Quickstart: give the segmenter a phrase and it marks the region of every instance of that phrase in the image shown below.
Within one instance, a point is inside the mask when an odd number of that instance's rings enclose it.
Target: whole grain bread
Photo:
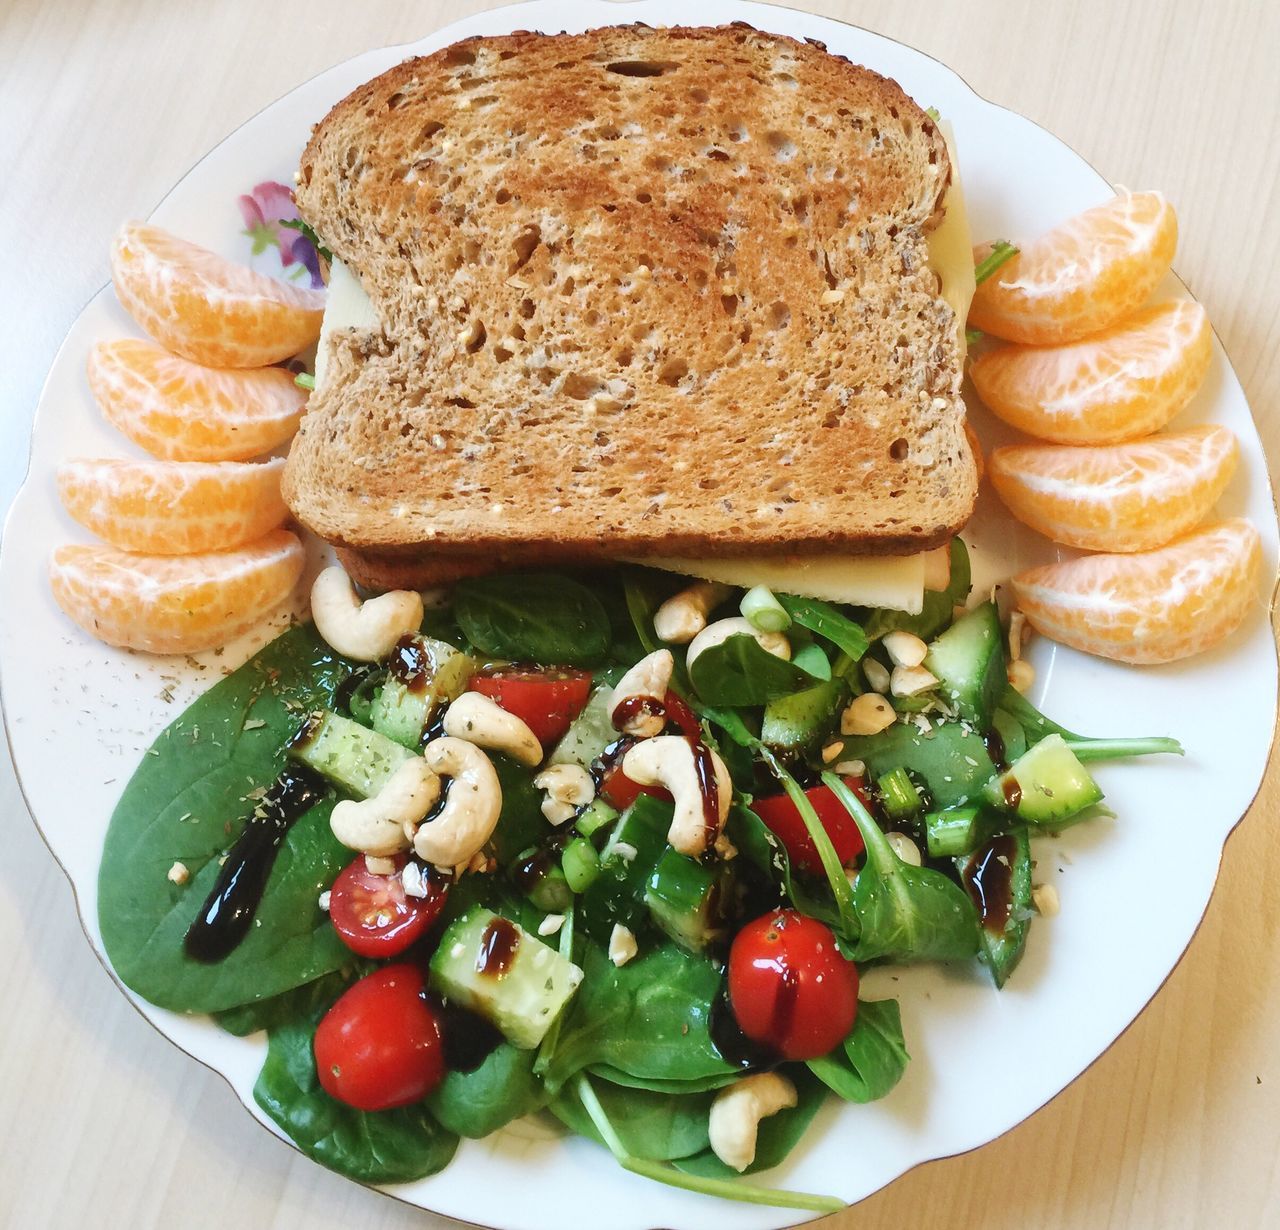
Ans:
[[[328,376],[313,396],[288,460],[284,496],[299,520],[384,578],[397,566],[474,571],[501,563],[663,554],[702,555],[811,551],[906,552],[938,545],[970,517],[978,485],[960,395],[964,341],[927,260],[927,232],[938,223],[951,168],[935,123],[891,80],[806,44],[738,25],[713,28],[610,27],[576,35],[521,34],[469,40],[398,66],[350,94],[316,128],[300,162],[298,208],[367,291],[382,329],[337,331],[330,338]]]

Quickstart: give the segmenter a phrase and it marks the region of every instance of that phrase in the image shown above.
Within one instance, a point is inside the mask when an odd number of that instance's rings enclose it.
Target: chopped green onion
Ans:
[[[928,852],[931,858],[956,857],[966,855],[975,849],[979,843],[981,813],[977,807],[963,807],[948,811],[930,812],[923,818]]]
[[[908,820],[918,814],[921,808],[920,796],[905,769],[900,767],[892,770],[877,779],[877,787],[886,815],[896,822]]]
[[[780,604],[770,589],[763,585],[757,585],[744,594],[740,604],[740,612],[756,630],[763,632],[784,632],[791,626],[792,618],[785,608]]]
[[[597,797],[576,817],[575,828],[585,838],[590,838],[598,831],[616,821],[619,815],[618,811],[602,799]]]
[[[562,855],[561,865],[570,889],[575,895],[584,892],[596,878],[599,873],[599,857],[593,845],[586,838],[580,837],[574,839],[567,844]]]
[[[314,374],[303,372],[295,375],[294,382],[296,386],[311,391],[315,390],[315,379]]]
[[[940,113],[936,107],[931,106],[926,109],[925,113],[936,123],[941,120]]]
[[[1000,240],[994,244],[991,251],[975,268],[975,283],[980,285],[1011,259],[1019,253],[1019,249],[1008,241]]]

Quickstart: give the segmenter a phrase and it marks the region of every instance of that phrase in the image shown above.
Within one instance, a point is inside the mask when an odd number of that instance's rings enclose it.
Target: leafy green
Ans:
[[[1059,734],[1081,762],[1098,761],[1150,754],[1185,754],[1179,741],[1165,737],[1148,737],[1111,739],[1089,737],[1073,733],[1045,716],[1010,684],[1003,691],[999,699],[999,709],[1020,725],[1030,745],[1052,734]]]
[[[483,1138],[515,1119],[539,1109],[546,1103],[547,1095],[540,1080],[532,1073],[536,1052],[518,1049],[504,1042],[489,1054],[478,1068],[472,1071],[448,1070],[442,1082],[427,1099],[427,1106],[446,1130],[467,1138]]]
[[[353,979],[357,964],[353,957],[352,965],[329,973],[316,980],[269,998],[211,1014],[215,1023],[231,1034],[242,1037],[261,1030],[271,1030],[314,1013],[318,1007],[328,1007]]]
[[[700,652],[689,668],[690,682],[698,697],[708,705],[738,707],[758,705],[812,686],[818,680],[807,671],[766,651],[752,635],[740,633],[728,637],[723,641]]]
[[[963,722],[937,722],[925,731],[918,729],[913,723],[899,722],[874,735],[844,737],[840,758],[862,760],[870,777],[877,778],[896,768],[907,768],[927,789],[934,809],[944,809],[978,798],[984,785],[995,775],[996,769],[981,735]]]
[[[926,640],[931,640],[950,624],[954,607],[965,601],[971,589],[971,568],[967,548],[959,536],[952,538],[950,549],[950,574],[948,584],[944,591],[924,591],[922,610],[915,614],[885,609],[875,609],[866,620],[866,635],[873,640],[879,639],[889,632],[898,629],[910,632]]]
[[[455,616],[466,639],[484,653],[499,658],[548,665],[594,666],[606,657],[612,640],[610,616],[593,590],[566,576],[548,573],[488,574],[459,581],[455,591]]]
[[[737,1079],[740,1074],[737,1069],[691,1080],[670,1080],[654,1077],[638,1077],[606,1064],[594,1065],[587,1070],[592,1077],[629,1089],[668,1094],[687,1094],[719,1089]]]
[[[726,834],[737,849],[740,856],[764,872],[769,881],[777,885],[783,897],[795,908],[840,932],[846,924],[833,898],[823,882],[803,878],[792,870],[786,849],[776,836],[753,811],[743,804],[735,803],[726,822]]]
[[[655,1092],[602,1082],[595,1085],[595,1093],[627,1153],[635,1157],[663,1161],[687,1157],[709,1148],[708,1137],[709,1114],[714,1092],[693,1092],[681,1095]],[[602,1144],[606,1143],[581,1101],[577,1086],[570,1082],[547,1108],[574,1132]]]
[[[853,904],[861,932],[852,958],[860,962],[882,957],[897,962],[963,959],[977,954],[979,942],[977,911],[965,891],[945,876],[931,869],[914,867],[901,860],[854,792],[835,773],[823,772],[823,782],[833,790],[857,823],[866,848],[866,859],[853,890]]]
[[[318,254],[327,262],[332,262],[333,256],[329,248],[325,245],[311,225],[301,218],[283,220],[279,223],[282,227],[298,231],[308,239]]]
[[[330,652],[309,624],[289,630],[197,700],[159,736],[129,782],[111,819],[99,871],[99,923],[106,952],[116,973],[133,990],[156,1005],[179,1011],[212,1012],[273,997],[342,966],[351,959],[317,900],[351,856],[329,831],[330,801],[322,801],[299,818],[283,841],[249,935],[225,960],[205,965],[186,956],[182,940],[219,874],[219,859],[236,840],[262,789],[270,785],[284,766],[286,743],[307,711],[331,705],[334,691],[353,667]],[[168,882],[167,873],[176,861],[187,867],[191,879],[181,886]]]
[[[795,623],[829,640],[855,661],[861,658],[868,648],[869,641],[863,628],[833,605],[821,600],[789,594],[777,594],[777,599]]]
[[[826,1056],[808,1061],[808,1068],[839,1096],[850,1102],[867,1103],[885,1097],[900,1081],[909,1059],[903,1036],[898,1001],[888,1000],[860,1001],[854,1027],[841,1046]]]
[[[975,283],[980,285],[995,273],[1006,263],[1015,256],[1019,254],[1020,249],[1007,241],[999,240],[993,244],[990,252],[975,268]]]

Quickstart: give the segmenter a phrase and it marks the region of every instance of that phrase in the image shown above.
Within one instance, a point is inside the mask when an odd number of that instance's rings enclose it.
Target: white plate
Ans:
[[[1262,533],[1266,563],[1254,617],[1224,647],[1186,664],[1138,671],[1037,643],[1038,699],[1063,725],[1097,734],[1169,734],[1183,740],[1187,757],[1101,767],[1098,775],[1119,818],[1073,829],[1060,841],[1039,844],[1037,877],[1059,887],[1063,913],[1033,926],[1025,960],[1008,989],[997,995],[981,971],[878,972],[866,979],[871,994],[898,994],[912,1062],[900,1087],[869,1108],[829,1103],[802,1146],[767,1182],[858,1201],[920,1162],[972,1149],[1007,1131],[1059,1092],[1112,1043],[1166,979],[1202,919],[1225,840],[1254,797],[1267,760],[1276,708],[1276,658],[1266,613],[1275,569],[1277,529],[1262,451],[1240,386],[1217,342],[1209,380],[1180,421],[1225,423],[1239,436],[1243,461],[1220,511],[1251,517]],[[97,414],[82,376],[87,350],[96,340],[138,332],[107,287],[83,311],[56,358],[37,411],[29,476],[10,513],[0,565],[4,620],[0,636],[6,722],[14,759],[30,810],[74,887],[84,929],[100,954],[95,877],[103,833],[124,783],[155,734],[218,675],[270,638],[282,620],[216,655],[175,662],[110,650],[90,640],[63,617],[49,595],[45,563],[55,545],[84,537],[57,502],[52,472],[67,455],[127,455],[133,450]],[[765,30],[823,40],[831,50],[897,79],[922,105],[935,107],[954,124],[975,236],[1032,235],[1111,195],[1110,185],[1062,143],[1027,120],[977,97],[951,70],[919,52],[863,30],[780,8],[718,0],[697,6],[700,23],[745,20]],[[557,1230],[586,1209],[598,1230],[635,1230],[652,1226],[748,1229],[794,1224],[799,1213],[718,1202],[664,1188],[621,1172],[593,1144],[564,1139],[537,1123],[521,1123],[484,1142],[464,1142],[454,1163],[438,1176],[394,1190],[401,1199],[462,1219],[515,1230]],[[576,30],[619,21],[677,24],[694,16],[687,2],[649,0],[623,5],[549,0],[477,15],[410,46],[369,52],[308,82],[245,124],[191,170],[154,212],[155,222],[239,260],[247,258],[235,198],[263,179],[289,181],[310,126],[352,88],[410,54],[429,52],[464,36],[517,29]],[[261,1039],[237,1040],[203,1021],[163,1011],[130,998],[179,1047],[224,1075],[258,1119],[251,1092],[264,1050]],[[1043,542],[986,507],[972,527],[982,574],[993,577],[1050,553]],[[997,425],[979,423],[985,443],[999,441]]]

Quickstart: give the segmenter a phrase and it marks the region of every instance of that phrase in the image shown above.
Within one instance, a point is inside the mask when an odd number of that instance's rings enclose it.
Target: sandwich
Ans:
[[[428,588],[489,570],[629,560],[733,584],[756,584],[845,601],[916,608],[939,552],[971,515],[979,481],[960,392],[972,266],[952,150],[940,124],[889,79],[807,44],[739,25],[710,28],[609,27],[575,35],[520,34],[467,40],[393,68],[341,100],[314,130],[301,158],[295,197],[303,217],[333,254],[331,290],[311,400],[287,462],[283,495],[298,520],[335,547],[353,579],[374,588]]]

